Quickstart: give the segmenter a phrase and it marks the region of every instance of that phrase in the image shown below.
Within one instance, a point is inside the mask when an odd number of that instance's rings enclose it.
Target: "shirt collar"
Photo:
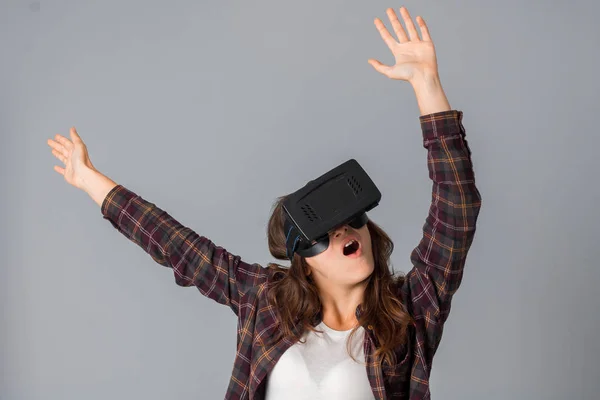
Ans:
[[[316,314],[312,317],[311,323],[313,327],[316,326],[322,322],[322,309],[319,309]],[[363,305],[359,304],[356,309],[355,314],[357,320],[361,318],[360,317],[362,312],[362,306]]]

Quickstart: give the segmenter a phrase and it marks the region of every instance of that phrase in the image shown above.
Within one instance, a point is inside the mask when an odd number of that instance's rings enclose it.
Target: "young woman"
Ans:
[[[396,36],[392,36],[380,19],[375,19],[375,25],[395,57],[395,65],[388,66],[372,59],[368,60],[375,70],[390,78],[409,82],[416,94],[429,175],[433,183],[432,200],[419,245],[411,252],[412,269],[404,276],[394,277],[388,267],[393,245],[386,233],[371,220],[361,227],[341,226],[329,233],[329,245],[323,253],[307,258],[294,254],[288,267],[272,264],[267,267],[248,263],[181,224],[155,205],[103,175],[91,164],[86,146],[74,128],[70,129],[70,139],[59,135],[47,141],[53,153],[65,166],[54,168],[70,184],[87,192],[101,208],[101,213],[116,229],[143,249],[158,263],[172,269],[178,286],[196,286],[202,294],[231,308],[238,319],[237,353],[226,399],[428,399],[432,359],[440,342],[443,326],[449,314],[452,297],[460,285],[467,254],[474,237],[481,198],[475,183],[471,157],[462,123],[462,112],[451,109],[440,83],[434,47],[424,20],[417,16],[421,38],[407,10],[400,8],[406,31],[392,8],[386,11]],[[285,196],[276,201],[268,226],[268,246],[273,257],[287,261],[282,204]],[[351,241],[356,251],[350,256],[343,250]]]

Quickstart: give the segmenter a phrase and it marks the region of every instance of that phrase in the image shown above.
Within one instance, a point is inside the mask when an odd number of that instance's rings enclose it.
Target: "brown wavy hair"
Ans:
[[[371,237],[374,260],[374,270],[369,278],[364,294],[358,326],[352,329],[347,344],[347,350],[354,361],[350,347],[351,339],[359,327],[371,327],[379,345],[374,354],[375,359],[379,364],[383,361],[390,365],[395,363],[395,349],[407,341],[408,327],[413,321],[398,297],[398,289],[405,279],[403,275],[396,276],[390,269],[390,257],[394,247],[391,239],[377,224],[370,220],[367,224]],[[275,280],[269,287],[267,295],[270,304],[274,306],[281,326],[281,335],[272,339],[276,341],[285,337],[293,341],[300,340],[303,333],[307,330],[318,332],[310,322],[321,311],[321,303],[318,290],[311,277],[306,275],[309,267],[304,257],[295,254],[288,268],[275,263],[269,263],[268,267],[276,271],[280,278]],[[282,205],[287,196],[283,196],[276,199],[271,212],[267,229],[269,251],[274,258],[281,260],[289,260],[286,255],[285,236],[283,227],[285,215]],[[294,329],[299,325],[302,329]]]

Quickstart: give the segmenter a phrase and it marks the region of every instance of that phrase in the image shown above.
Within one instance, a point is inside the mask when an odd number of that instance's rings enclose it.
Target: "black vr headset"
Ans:
[[[373,182],[356,160],[350,159],[314,180],[310,181],[302,188],[288,196],[282,205],[285,212],[284,233],[286,237],[286,244],[287,256],[291,261],[295,253],[303,257],[311,257],[321,253],[327,249],[329,244],[329,232],[347,224],[356,229],[360,228],[366,224],[368,220],[366,213],[378,205],[381,198],[381,193]]]

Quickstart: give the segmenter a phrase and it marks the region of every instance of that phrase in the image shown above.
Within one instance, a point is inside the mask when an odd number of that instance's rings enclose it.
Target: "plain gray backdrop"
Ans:
[[[413,16],[424,16],[437,49],[441,79],[452,107],[462,110],[483,205],[462,286],[457,294],[431,374],[432,398],[445,400],[598,399],[600,386],[599,312],[598,181],[599,48],[598,3],[587,1],[362,1],[91,1],[2,1],[0,8],[0,128],[2,143],[0,394],[1,400],[223,399],[232,368],[236,343],[236,318],[230,309],[203,297],[196,289],[177,287],[171,271],[157,263],[103,220],[98,206],[83,192],[68,185],[52,167],[60,164],[45,142],[59,132],[68,137],[70,125],[77,127],[98,170],[155,204],[189,227],[250,262],[269,263],[265,226],[274,200],[351,157],[357,158],[380,188],[384,198],[370,216],[384,227],[395,242],[394,270],[405,272],[411,268],[409,253],[418,243],[429,205],[431,190],[414,94],[408,83],[386,79],[366,62],[371,57],[390,64],[393,58],[374,27],[373,17],[381,17],[390,28],[384,9],[406,5]]]

